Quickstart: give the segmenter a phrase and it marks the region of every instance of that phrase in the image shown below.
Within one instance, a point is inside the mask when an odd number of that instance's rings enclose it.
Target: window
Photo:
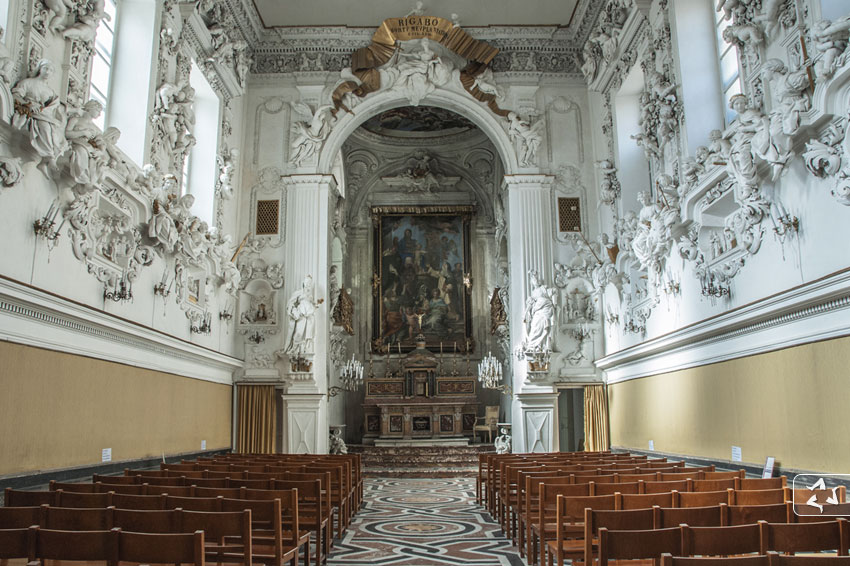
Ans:
[[[183,193],[191,194],[196,198],[191,212],[211,226],[213,225],[215,188],[217,172],[217,157],[220,114],[220,99],[194,61],[190,73],[189,82],[194,91],[194,107],[195,123],[192,133],[196,141],[187,159],[183,174]]]
[[[113,51],[115,40],[115,31],[117,13],[115,0],[105,0],[104,8],[107,17],[101,20],[97,29],[92,61],[90,98],[99,101],[105,110],[95,122],[101,129],[105,129],[107,118],[110,80],[113,58]]]
[[[715,25],[721,88],[723,96],[725,121],[727,125],[733,121],[736,113],[729,108],[729,102],[734,95],[742,93],[740,68],[738,61],[738,53],[735,45],[726,42],[723,36],[724,31],[732,22],[724,18],[724,12],[715,10]]]

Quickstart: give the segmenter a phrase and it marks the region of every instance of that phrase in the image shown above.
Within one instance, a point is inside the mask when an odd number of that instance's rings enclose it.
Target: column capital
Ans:
[[[548,189],[555,182],[555,176],[546,174],[517,174],[513,175],[504,175],[503,187],[513,190],[526,189],[537,189],[544,188]]]
[[[326,187],[330,190],[336,190],[337,182],[334,176],[329,174],[293,174],[291,175],[282,175],[281,180],[287,188],[304,187],[317,187],[322,188]]]

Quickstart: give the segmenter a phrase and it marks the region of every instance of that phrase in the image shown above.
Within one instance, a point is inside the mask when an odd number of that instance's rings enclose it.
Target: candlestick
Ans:
[[[440,350],[439,363],[439,367],[440,375],[446,375],[444,374],[443,361],[443,344],[441,340],[440,342]]]
[[[467,360],[466,369],[466,374],[467,376],[471,375],[470,372],[470,353],[469,340],[467,340],[466,343],[466,356]]]

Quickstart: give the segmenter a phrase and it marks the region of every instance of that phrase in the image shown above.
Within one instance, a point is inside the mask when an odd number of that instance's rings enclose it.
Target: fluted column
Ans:
[[[332,175],[292,175],[282,177],[287,189],[285,264],[286,279],[284,296],[287,300],[300,288],[306,276],[313,277],[315,298],[322,300],[315,313],[314,353],[310,373],[291,371],[289,361],[285,359],[286,391],[283,396],[283,422],[284,451],[295,453],[328,453],[328,412],[327,405],[328,373],[329,315],[328,276],[330,264],[330,201],[337,183]],[[284,318],[287,322],[287,342],[293,327],[287,313]]]
[[[507,206],[510,273],[510,311],[509,316],[512,346],[514,352],[525,336],[523,318],[525,303],[530,291],[528,271],[536,268],[546,286],[552,285],[554,232],[551,187],[555,177],[548,175],[531,174],[527,175],[507,175],[504,182],[507,193]],[[557,404],[557,393],[553,385],[527,382],[528,362],[513,355],[511,361],[514,396],[512,404],[512,439],[514,452],[558,450]]]

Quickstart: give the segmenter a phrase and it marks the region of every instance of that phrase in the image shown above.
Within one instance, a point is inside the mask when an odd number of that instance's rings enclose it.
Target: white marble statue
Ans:
[[[430,40],[423,38],[410,44],[407,50],[398,49],[394,58],[381,72],[381,87],[393,89],[402,91],[413,106],[418,106],[422,99],[439,87],[447,83],[455,70],[454,66],[451,62],[440,57],[431,49]]]
[[[542,141],[542,137],[540,131],[543,125],[543,121],[538,121],[531,127],[527,121],[523,120],[514,112],[510,112],[507,117],[509,123],[508,132],[510,139],[519,145],[518,158],[519,165],[523,167],[533,167],[536,163],[537,151]]]
[[[495,96],[499,100],[504,99],[504,94],[501,88],[496,83],[495,78],[491,69],[488,67],[476,77],[472,85],[474,89],[477,87],[481,92]]]
[[[842,62],[848,45],[848,35],[850,35],[850,15],[831,22],[827,20],[821,20],[816,23],[811,31],[815,49],[818,55],[815,59],[815,71],[818,77],[831,78],[835,71]]]
[[[105,13],[105,0],[89,0],[84,4],[85,10],[77,14],[77,20],[71,25],[65,28],[61,35],[66,39],[77,40],[87,43],[94,41],[96,34],[97,28],[101,20],[110,20],[110,16]]]
[[[642,206],[638,218],[637,230],[631,245],[636,259],[640,262],[641,268],[647,271],[649,278],[648,283],[653,286],[657,283],[660,276],[663,261],[670,249],[671,240],[668,236],[668,231],[665,224],[662,206],[653,201],[651,194],[647,191],[643,191],[638,194],[638,199]]]
[[[165,82],[157,90],[155,98],[153,121],[159,124],[168,147],[175,153],[186,153],[194,144],[195,140],[191,133],[195,124],[194,103],[195,90],[187,83],[177,84]]]
[[[315,321],[315,315],[318,305],[322,303],[323,299],[316,300],[314,294],[314,286],[312,277],[307,274],[300,289],[292,294],[287,304],[287,313],[289,317],[291,327],[290,336],[285,351],[292,359],[314,354]]]
[[[315,155],[321,147],[330,132],[333,117],[331,113],[334,105],[327,105],[319,106],[314,113],[306,103],[295,103],[292,107],[302,114],[311,117],[309,122],[303,121],[293,122],[294,136],[291,144],[292,152],[291,163],[296,166]]]
[[[526,334],[523,344],[523,351],[528,352],[544,352],[551,351],[553,326],[555,322],[556,310],[555,298],[557,294],[557,289],[545,286],[537,270],[531,269],[529,273],[531,290],[526,302],[524,313],[524,319]]]
[[[230,200],[233,196],[234,189],[233,186],[233,178],[235,171],[235,162],[238,155],[238,150],[234,148],[222,155],[217,156],[219,167],[218,187],[221,193],[221,197],[225,200]]]
[[[66,111],[49,82],[55,71],[54,64],[45,58],[38,62],[34,76],[22,79],[11,90],[15,100],[16,108],[12,118],[12,125],[16,128],[27,131],[33,148],[42,159],[39,167],[47,174],[47,167],[56,168],[58,159],[64,152],[67,146],[65,137]]]
[[[16,65],[7,47],[6,47],[4,38],[5,30],[0,26],[0,78],[6,85],[11,86],[13,80],[15,76],[15,71]]]
[[[65,130],[65,137],[70,145],[70,172],[77,185],[88,189],[98,186],[103,179],[104,167],[109,161],[109,155],[106,150],[106,143],[100,129],[93,121],[100,116],[103,107],[98,100],[88,100],[76,114],[69,117]]]
[[[512,442],[512,438],[508,433],[506,428],[502,427],[500,430],[501,434],[494,439],[494,443],[496,450],[497,454],[501,454],[510,453],[512,449],[511,446]]]
[[[66,22],[69,12],[69,8],[73,8],[73,4],[68,0],[41,0],[48,11],[47,16],[47,28],[54,33],[61,33],[66,27]]]
[[[5,187],[11,187],[17,184],[23,176],[21,159],[17,157],[0,157],[0,184]]]
[[[809,110],[811,106],[810,98],[805,94],[810,85],[807,72],[804,67],[791,72],[781,60],[773,58],[764,62],[762,66],[762,77],[764,81],[769,83],[773,97],[777,103],[776,107],[771,114],[771,120],[778,120],[782,133],[789,135],[795,134],[800,126],[800,114]]]

